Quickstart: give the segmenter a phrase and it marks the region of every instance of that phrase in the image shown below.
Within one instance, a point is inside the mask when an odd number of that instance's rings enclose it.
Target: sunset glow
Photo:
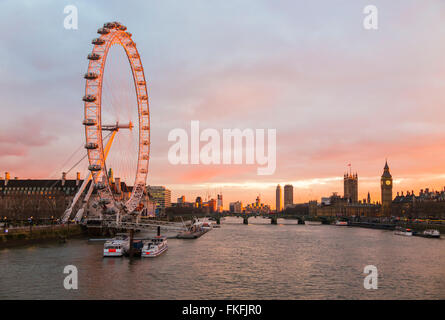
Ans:
[[[380,201],[380,176],[387,158],[394,180],[394,193],[428,188],[442,191],[445,185],[445,127],[442,123],[445,116],[445,32],[444,21],[445,3],[438,1],[423,3],[412,1],[379,1],[381,28],[372,34],[359,27],[361,16],[352,13],[361,11],[365,1],[350,3],[322,1],[324,10],[319,9],[320,1],[296,4],[284,1],[231,1],[188,3],[146,2],[136,11],[118,3],[92,11],[90,2],[79,2],[79,11],[88,10],[89,14],[81,18],[78,31],[68,32],[60,27],[60,16],[53,15],[37,28],[29,28],[42,19],[38,13],[62,10],[47,3],[31,3],[19,9],[11,1],[2,5],[3,18],[0,23],[4,30],[15,29],[15,33],[4,33],[0,58],[6,62],[2,68],[0,134],[0,169],[23,179],[58,177],[76,161],[63,164],[83,143],[83,83],[80,79],[87,67],[86,55],[91,49],[91,31],[97,29],[97,21],[120,20],[133,30],[138,30],[137,46],[141,53],[150,96],[151,144],[148,184],[165,186],[172,190],[172,202],[182,195],[192,201],[198,196],[215,198],[222,191],[226,210],[230,202],[239,200],[246,204],[254,202],[257,195],[274,208],[276,184],[294,184],[294,202],[301,203],[337,192],[343,195],[343,175],[349,162],[359,178],[359,199],[365,199],[369,190],[372,201]],[[171,165],[167,158],[171,144],[167,138],[170,131],[178,127],[188,131],[192,120],[199,120],[203,129],[277,129],[277,168],[272,176],[257,176],[257,165]],[[68,178],[76,177],[73,171]]]

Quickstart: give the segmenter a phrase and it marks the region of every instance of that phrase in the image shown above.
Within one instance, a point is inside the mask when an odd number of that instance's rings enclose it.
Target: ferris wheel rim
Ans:
[[[88,153],[89,169],[100,198],[101,204],[109,211],[123,210],[127,212],[132,212],[138,207],[144,191],[148,172],[150,148],[150,125],[148,93],[143,65],[138,51],[130,33],[126,31],[126,27],[117,22],[110,22],[97,30],[101,37],[93,39],[92,43],[94,46],[92,52],[88,55],[89,63],[87,72],[84,77],[86,81],[85,88],[84,105],[85,147]],[[106,156],[104,152],[104,141],[102,133],[102,88],[104,77],[104,71],[109,51],[112,45],[118,45],[123,48],[127,56],[132,73],[134,86],[136,93],[138,113],[138,156],[137,165],[133,187],[130,198],[123,205],[118,205],[112,191],[106,170]]]

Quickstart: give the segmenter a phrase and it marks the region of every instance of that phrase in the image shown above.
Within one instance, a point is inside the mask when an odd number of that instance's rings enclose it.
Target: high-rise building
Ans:
[[[207,202],[207,206],[209,210],[207,211],[210,213],[216,212],[217,210],[217,202],[216,200],[212,198],[213,199],[211,199]]]
[[[231,202],[229,206],[230,212],[233,213],[242,213],[243,211],[243,207],[242,202],[238,201],[234,202]]]
[[[198,208],[202,208],[203,202],[201,197],[199,196],[198,196],[195,201],[195,207]]]
[[[223,210],[223,198],[222,194],[218,194],[217,197],[217,207],[216,211],[218,212],[222,212]]]
[[[283,210],[282,193],[282,189],[280,185],[277,185],[276,192],[276,212],[279,212]]]
[[[389,170],[389,167],[386,160],[385,164],[384,171],[381,177],[381,194],[382,210],[382,214],[386,216],[390,216],[391,214],[392,196],[392,192],[393,184],[392,177]]]
[[[187,201],[185,201],[185,196],[184,195],[178,198],[177,199],[177,203],[179,204],[183,204]]]
[[[255,202],[255,207],[260,207],[261,203],[260,195],[258,195]]]
[[[284,186],[284,208],[286,208],[293,205],[293,186],[289,184]]]
[[[344,176],[344,198],[348,200],[351,203],[357,203],[358,201],[358,177],[357,173],[354,174],[350,173],[346,173]]]
[[[156,211],[159,212],[165,212],[165,208],[170,207],[171,205],[171,191],[163,186],[147,186],[147,192],[149,193],[150,197],[151,200],[156,203]]]

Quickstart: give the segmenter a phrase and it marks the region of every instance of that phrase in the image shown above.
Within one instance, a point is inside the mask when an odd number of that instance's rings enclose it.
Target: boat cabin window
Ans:
[[[105,248],[108,249],[120,249],[121,247],[117,245],[106,245]]]

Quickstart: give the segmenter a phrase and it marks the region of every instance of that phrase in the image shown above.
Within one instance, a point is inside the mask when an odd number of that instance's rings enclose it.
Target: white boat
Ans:
[[[122,243],[118,242],[108,241],[104,244],[103,255],[105,257],[119,257],[123,256],[124,252],[124,249]]]
[[[103,254],[104,257],[121,257],[129,247],[129,238],[127,234],[119,234],[111,240],[107,240],[104,245]]]
[[[156,237],[147,242],[144,243],[141,254],[142,257],[154,257],[158,256],[163,253],[168,249],[167,238],[162,236],[156,236]]]
[[[213,228],[213,224],[209,221],[210,222],[204,222],[201,224],[201,228],[203,229],[210,230]]]
[[[348,226],[348,221],[343,221],[337,220],[335,224],[337,226]]]
[[[321,221],[317,221],[305,220],[304,223],[305,221],[305,225],[321,225],[322,223]]]
[[[212,223],[209,221],[200,221],[197,219],[195,219],[191,227],[190,226],[190,231],[194,232],[205,231],[210,231],[212,228]]]
[[[190,227],[185,227],[186,230],[182,232],[178,233],[177,238],[184,239],[195,239],[210,231],[212,228],[208,223],[199,221],[198,219],[195,219]]]
[[[407,236],[412,236],[413,234],[412,230],[410,229],[406,229],[401,227],[397,227],[395,230],[394,234],[396,235]]]
[[[438,230],[432,229],[428,229],[423,232],[423,237],[432,238],[440,238],[440,232]]]

